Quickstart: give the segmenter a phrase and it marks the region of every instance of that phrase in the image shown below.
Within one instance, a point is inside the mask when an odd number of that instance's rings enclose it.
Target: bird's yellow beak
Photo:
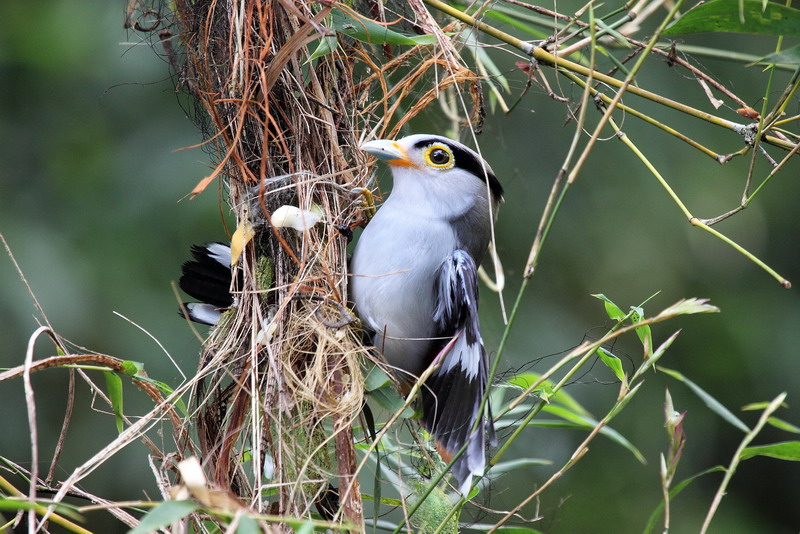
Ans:
[[[364,151],[380,160],[384,161],[392,165],[412,167],[417,167],[410,160],[404,149],[396,142],[392,140],[381,140],[368,141],[359,147]]]

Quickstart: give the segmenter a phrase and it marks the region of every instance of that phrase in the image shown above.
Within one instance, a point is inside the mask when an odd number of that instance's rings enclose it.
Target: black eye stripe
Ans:
[[[501,199],[503,195],[503,188],[498,179],[490,169],[484,167],[479,157],[472,152],[452,143],[447,142],[441,138],[430,138],[415,143],[414,148],[419,149],[425,148],[433,144],[437,143],[445,145],[451,150],[456,167],[467,171],[479,178],[483,180],[485,176],[488,181],[492,196],[496,199]]]

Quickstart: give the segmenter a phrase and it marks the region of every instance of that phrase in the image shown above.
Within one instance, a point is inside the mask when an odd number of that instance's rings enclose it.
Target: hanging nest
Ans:
[[[315,510],[332,520],[363,524],[353,432],[363,404],[362,365],[371,355],[362,343],[358,325],[347,305],[347,247],[352,229],[364,223],[373,185],[366,157],[357,147],[362,140],[393,135],[446,91],[455,89],[472,97],[470,121],[475,128],[482,116],[479,81],[463,64],[449,39],[420,2],[411,2],[391,14],[377,1],[358,6],[364,14],[347,4],[333,2],[177,1],[169,17],[160,11],[129,9],[129,24],[158,36],[179,84],[194,100],[194,115],[205,136],[215,167],[191,192],[196,196],[214,183],[235,213],[244,250],[240,262],[242,287],[233,287],[237,301],[204,344],[194,396],[198,443],[185,445],[185,454],[198,454],[211,483],[257,511],[306,518]],[[321,217],[321,223],[299,230],[277,226],[271,216],[286,204]],[[409,36],[411,43],[400,48],[382,40],[376,27]],[[337,481],[338,493],[329,488],[329,480]]]

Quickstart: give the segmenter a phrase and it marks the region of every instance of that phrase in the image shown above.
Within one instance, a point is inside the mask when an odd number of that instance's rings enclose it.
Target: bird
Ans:
[[[480,332],[478,313],[478,268],[488,248],[494,219],[503,199],[503,188],[490,166],[479,154],[461,143],[439,135],[415,134],[396,140],[383,139],[366,142],[359,148],[390,166],[393,184],[390,194],[365,227],[355,247],[350,264],[349,295],[373,345],[393,369],[396,377],[408,389],[430,365],[439,365],[420,388],[423,427],[436,439],[437,449],[444,460],[450,462],[455,454],[466,446],[464,453],[453,462],[451,471],[462,494],[467,496],[474,476],[483,476],[486,464],[485,454],[486,434],[494,441],[494,429],[489,406],[482,412],[482,404],[488,384],[488,358]]]
[[[395,141],[384,139],[366,142],[359,148],[391,166],[393,190],[365,227],[355,247],[350,263],[348,288],[352,302],[372,345],[393,369],[402,390],[406,393],[431,364],[438,366],[420,388],[422,424],[435,439],[440,456],[448,462],[466,445],[465,451],[452,465],[451,471],[463,496],[468,494],[474,477],[484,475],[486,435],[494,442],[494,429],[488,402],[484,413],[480,409],[488,384],[488,358],[480,332],[478,313],[478,268],[488,248],[493,222],[503,198],[503,189],[490,166],[478,153],[459,142],[438,135],[414,134]],[[230,292],[233,276],[230,245],[211,242],[191,247],[194,260],[183,263],[180,289],[201,302],[183,303],[189,320],[215,326],[226,309],[236,306],[236,299]],[[242,287],[241,270],[237,270],[237,287]]]

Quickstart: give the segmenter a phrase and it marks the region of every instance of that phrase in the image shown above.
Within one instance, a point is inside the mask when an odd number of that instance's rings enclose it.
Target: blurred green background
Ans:
[[[186,375],[195,369],[199,343],[178,315],[173,289],[190,244],[225,239],[215,186],[191,201],[184,197],[208,171],[209,159],[202,149],[178,150],[203,141],[187,114],[187,100],[176,94],[167,63],[139,35],[122,29],[124,4],[114,1],[0,3],[0,229],[50,322],[64,337],[91,350],[145,363],[148,375],[172,384],[181,382],[180,372],[152,339],[117,312],[156,337]],[[683,297],[708,297],[723,313],[683,318],[654,327],[657,344],[680,327],[683,331],[661,363],[685,374],[752,425],[759,414],[738,412],[741,406],[788,391],[788,407],[776,415],[800,425],[797,342],[800,331],[800,302],[797,289],[787,290],[734,250],[690,225],[657,182],[621,143],[610,137],[596,148],[583,173],[569,192],[546,245],[500,369],[545,371],[560,353],[609,327],[601,303],[589,295],[602,292],[622,306],[636,305],[660,290],[645,309],[653,313]],[[612,425],[645,453],[647,466],[604,438],[593,441],[590,453],[537,503],[542,520],[531,526],[552,533],[639,533],[660,499],[658,454],[666,448],[662,403],[668,386],[678,411],[687,411],[685,426],[688,440],[677,480],[730,460],[743,434],[713,414],[683,385],[657,373]],[[569,110],[534,86],[511,115],[489,114],[479,143],[508,192],[498,223],[498,245],[508,280],[505,305],[511,306],[544,202],[571,140],[574,124],[564,126]],[[757,457],[740,465],[710,532],[796,533],[800,527],[800,465]],[[749,160],[742,157],[722,166],[629,116],[623,126],[697,216],[712,217],[738,204]],[[800,286],[800,236],[798,164],[794,162],[779,174],[748,209],[717,227]],[[20,365],[39,316],[7,255],[0,262],[0,367]],[[88,490],[113,500],[159,498],[142,444],[126,448],[81,484]],[[115,421],[81,381],[62,463],[61,477],[115,438]],[[42,468],[46,469],[61,426],[67,390],[67,372],[55,370],[34,374]],[[3,403],[0,455],[30,466],[29,437],[21,379],[0,384]],[[722,476],[717,473],[698,480],[673,502],[673,532],[696,532]],[[683,73],[652,59],[638,82],[699,108],[712,111],[701,89]],[[552,459],[558,467],[571,455],[584,433],[560,429],[530,429],[514,454]],[[761,69],[703,59],[702,64],[757,109],[768,79]],[[612,404],[619,386],[599,363],[567,389],[599,418]],[[507,510],[549,477],[550,466],[518,471],[495,480],[488,507]],[[738,136],[656,108],[652,113],[723,153],[740,149]],[[496,349],[503,329],[497,296],[483,289],[482,320],[487,347]],[[767,54],[774,41],[722,35],[685,38],[689,41]],[[523,90],[524,78],[507,53],[493,57],[508,74],[515,94]],[[151,402],[127,385],[125,413],[144,414]],[[101,512],[93,512],[87,526],[99,532],[124,531]],[[636,361],[641,357],[635,338],[616,344],[615,354]],[[435,115],[414,123],[414,131],[442,131],[447,123]],[[791,435],[767,428],[755,443],[791,440]],[[36,359],[53,354],[44,338],[37,343]],[[560,79],[565,95],[578,99],[581,93]],[[754,176],[764,177],[770,169],[760,157]],[[729,108],[718,113],[731,120],[742,120]],[[544,71],[553,86],[560,82],[551,71]],[[798,114],[796,98],[786,111]],[[784,87],[775,82],[773,99]],[[784,153],[768,148],[776,159]]]

